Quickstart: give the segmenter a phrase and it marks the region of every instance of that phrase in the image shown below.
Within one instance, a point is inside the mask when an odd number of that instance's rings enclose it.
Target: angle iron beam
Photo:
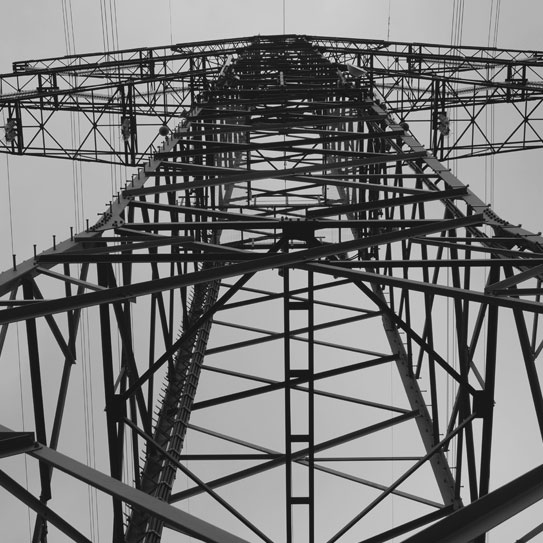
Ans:
[[[73,364],[77,363],[76,362],[75,356],[72,348],[67,344],[55,319],[52,315],[49,315],[44,317],[60,349],[66,360]],[[35,299],[44,300],[44,298],[39,288],[35,282],[32,282],[33,293]]]
[[[388,486],[383,484],[347,473],[323,466],[320,464],[316,464],[314,468],[322,473],[324,473],[359,484],[384,492],[390,489]],[[445,506],[442,504],[415,494],[402,491],[396,488],[389,492],[395,496],[396,496],[440,510],[448,510],[452,509],[452,506]],[[306,465],[308,461],[304,460],[300,460],[298,463]],[[416,461],[421,460],[417,456]]]
[[[3,349],[7,335],[9,324],[10,323],[3,323],[0,329],[0,356],[2,353]],[[14,302],[17,294],[18,288],[16,287],[11,291],[9,299],[9,302]]]
[[[400,415],[355,431],[331,439],[314,446],[315,453],[331,448],[368,435],[415,418],[420,414],[416,411]],[[283,454],[281,458],[275,459],[253,467],[242,470],[207,483],[212,488],[217,488],[269,470],[284,464],[287,456]],[[184,491],[172,494],[170,500],[170,504],[199,494],[203,491],[198,488],[190,488]],[[307,448],[304,448],[291,453],[291,460],[303,459],[309,452]]]
[[[286,381],[276,381],[268,380],[269,384],[259,387],[235,393],[228,394],[210,399],[197,402],[193,405],[193,410],[204,409],[229,402],[247,398],[283,389],[286,385]],[[343,374],[368,368],[383,363],[390,362],[396,360],[395,355],[389,355],[371,361],[367,361],[317,373],[312,377],[315,381],[324,379]],[[289,380],[290,386],[294,388],[303,383],[308,381],[308,377],[296,377]],[[389,406],[372,402],[364,402],[365,405],[369,404],[389,410]],[[409,411],[402,409],[396,409],[398,412],[405,413]],[[314,391],[317,394],[321,391]],[[281,337],[285,334],[281,333]],[[246,375],[245,378],[250,378]]]
[[[40,355],[38,340],[37,328],[35,319],[31,319],[26,320],[26,329],[29,361],[35,426],[37,439],[43,443],[47,443],[44,402],[41,372]],[[51,499],[51,489],[48,474],[49,470],[45,464],[40,463],[39,468],[41,487],[41,494],[40,498],[45,501]],[[25,298],[33,298],[33,284],[29,281],[23,282],[23,291]]]
[[[537,535],[543,532],[543,523],[541,523],[535,528],[516,541],[515,543],[526,543],[531,540]]]
[[[224,306],[224,309],[238,307],[238,304],[252,303],[253,300],[257,303],[264,301],[268,301],[276,299],[282,296],[282,293],[248,287],[244,287],[240,290],[247,292],[264,295],[262,297],[236,303],[228,304]],[[319,284],[314,286],[314,290],[321,290],[349,284],[350,280],[341,280],[328,283]],[[378,312],[363,309],[363,308],[338,304],[333,304],[330,306],[334,307],[359,312],[374,313],[376,316]],[[303,294],[307,292],[307,288],[302,287],[291,291],[293,296]],[[327,305],[329,302],[315,301],[316,304]],[[228,287],[232,285],[223,281],[222,286]],[[297,300],[298,301],[304,300],[300,296]]]
[[[168,527],[207,543],[248,543],[247,541],[236,536],[183,511],[175,508],[142,492],[77,461],[45,446],[41,445],[40,448],[27,453],[34,458],[69,475],[134,507],[145,510],[164,521]],[[10,428],[0,425],[0,432],[9,432]]]
[[[447,517],[415,535],[408,538],[402,543],[426,543],[430,541],[434,543],[465,543],[489,531],[501,523],[524,510],[531,505],[543,499],[543,466],[538,466],[519,477],[480,498],[476,501],[460,509]]]
[[[263,150],[267,151],[272,150],[291,150],[294,148],[304,146],[315,146],[319,144],[324,144],[366,139],[378,137],[386,140],[392,138],[396,138],[397,134],[390,132],[383,132],[378,135],[359,132],[339,132],[330,130],[328,137],[296,139],[281,141],[261,143],[252,142],[248,143],[244,142],[226,143],[217,142],[213,140],[198,142],[200,149],[193,148],[188,150],[170,151],[166,153],[158,153],[156,157],[162,160],[181,157],[193,157],[198,155],[217,154],[221,154],[228,151],[250,151]],[[321,153],[325,150],[315,148],[307,149],[309,152]],[[182,143],[196,143],[189,138],[183,138]],[[280,130],[282,125],[279,122],[276,129]],[[356,154],[360,157],[360,152]],[[343,104],[342,101],[337,104]]]
[[[224,499],[220,496],[201,479],[195,473],[190,470],[173,455],[166,450],[155,440],[143,431],[138,428],[133,422],[126,418],[123,420],[130,428],[144,439],[148,443],[157,448],[160,452],[170,463],[174,465],[189,478],[203,489],[208,494],[247,527],[264,541],[268,543],[273,543],[264,533],[242,515]]]
[[[274,220],[268,219],[253,220],[251,216],[247,216],[245,220],[211,221],[196,221],[148,223],[126,223],[127,227],[137,231],[142,230],[156,231],[169,230],[175,231],[180,230],[208,231],[219,230],[252,230],[260,233],[263,230],[268,230],[302,228],[314,231],[331,228],[338,229],[358,227],[359,228],[374,228],[378,226],[382,228],[400,228],[431,224],[442,219],[431,218],[425,219],[361,219],[339,220],[332,219],[318,220],[299,220],[295,221],[279,219]]]
[[[533,402],[541,436],[543,440],[543,394],[537,368],[535,364],[535,357],[531,347],[530,341],[526,325],[525,316],[520,309],[515,309],[513,312],[517,329],[519,336],[519,340],[527,374]]]
[[[181,348],[182,344],[192,336],[204,322],[211,318],[214,313],[222,308],[252,277],[254,273],[248,273],[239,278],[234,284],[228,286],[228,291],[220,297],[212,307],[207,311],[182,334],[150,368],[141,375],[139,379],[128,388],[122,395],[124,399],[132,395],[146,382],[152,377],[157,370],[161,367]],[[270,253],[280,250],[283,242],[279,242],[270,249]]]
[[[118,415],[115,410],[118,404],[115,400],[113,365],[113,358],[110,313],[110,307],[106,303],[99,306],[99,314],[103,379],[106,410],[107,439],[110,474],[114,479],[122,480],[123,451],[119,450],[120,443],[118,429]],[[119,539],[123,537],[123,517],[121,501],[114,495],[113,500],[113,530],[114,538]],[[101,286],[107,287],[109,283],[107,269],[102,265],[97,269],[98,281]]]
[[[407,522],[384,532],[382,534],[374,536],[364,540],[359,543],[384,543],[402,535],[406,533],[447,516],[453,512],[453,507],[449,506],[422,516],[412,521]]]
[[[492,449],[492,436],[494,413],[494,401],[496,374],[497,340],[498,336],[498,316],[499,314],[497,306],[490,306],[488,309],[488,317],[486,339],[486,357],[484,387],[482,395],[475,399],[475,413],[483,417],[483,425],[481,441],[481,453],[479,483],[479,497],[488,493],[490,486],[491,453]],[[499,271],[495,265],[490,272],[489,282],[496,281],[499,277]],[[477,405],[477,401],[481,402],[484,405]],[[480,408],[481,413],[477,413]]]
[[[213,354],[227,350],[230,350],[244,346],[248,346],[280,339],[284,337],[284,332],[273,332],[269,330],[261,329],[242,325],[231,322],[214,320],[213,322],[219,325],[257,333],[264,334],[264,337],[229,344],[207,350],[206,354]],[[313,330],[323,330],[328,328],[361,321],[366,319],[375,317],[375,313],[363,313],[365,314],[342,318],[334,321],[321,323],[315,326]],[[309,332],[309,327],[293,329],[289,334],[292,339],[299,339],[304,340],[307,338],[302,338],[294,337]],[[364,351],[369,353],[372,351]]]
[[[403,206],[439,200],[458,198],[466,194],[467,188],[458,187],[454,189],[439,191],[429,191],[418,195],[403,197],[381,199],[371,202],[362,202],[354,204],[330,205],[322,209],[312,211],[308,211],[306,215],[308,219],[316,219],[333,215],[379,209],[383,209],[389,207]]]
[[[50,523],[76,543],[93,543],[86,537],[65,520],[62,516],[56,513],[41,501],[35,497],[6,473],[0,469],[0,486],[4,487],[7,491],[17,498],[28,507],[37,513],[38,517]]]
[[[212,430],[192,425],[189,425],[190,429],[215,437],[222,440],[265,453],[269,458],[273,458],[283,456],[278,451],[271,450],[256,444],[247,442]],[[314,469],[333,476],[343,478],[351,481],[360,484],[383,491],[389,487],[382,484],[345,473],[317,464]],[[392,491],[393,494],[434,508],[447,510],[448,508],[437,502],[429,500],[425,498],[401,491],[396,489]],[[299,464],[305,465],[306,460],[300,459],[296,461]],[[417,457],[411,459],[417,461],[421,457]]]
[[[402,160],[409,161],[416,160],[427,156],[426,150],[408,153],[388,154],[347,162],[329,163],[276,170],[251,170],[247,171],[224,168],[212,168],[217,173],[227,174],[218,178],[178,183],[173,183],[169,185],[159,185],[154,187],[128,188],[122,192],[125,197],[160,193],[175,190],[188,190],[207,187],[225,185],[271,178],[288,178],[293,175],[311,182],[311,177],[307,177],[306,174],[341,168],[353,168]],[[180,163],[180,172],[184,174],[197,173],[198,169],[195,164]],[[205,170],[211,174],[210,167],[206,165]]]
[[[78,279],[78,278],[59,273],[43,267],[38,266],[35,269],[36,272],[41,275],[46,275],[64,282],[69,283],[83,287],[90,290],[103,290],[106,288],[99,285]],[[65,262],[62,256],[56,256],[57,260],[50,260],[50,262]],[[39,255],[36,260],[40,261],[41,257]],[[47,261],[47,258],[44,259]]]
[[[34,432],[0,432],[0,458],[3,458],[26,452],[35,448]]]
[[[366,281],[378,285],[387,285],[421,292],[425,292],[455,299],[466,300],[480,303],[536,313],[543,313],[543,303],[515,298],[508,298],[497,296],[493,296],[462,288],[456,288],[443,285],[434,285],[411,279],[406,279],[402,277],[395,277],[357,270],[343,269],[339,266],[326,264],[314,263],[305,264],[298,266],[303,268],[310,267],[315,271],[332,275],[346,277],[356,280]]]
[[[528,270],[512,275],[507,278],[500,281],[495,282],[486,286],[485,291],[490,293],[515,286],[522,282],[526,280],[534,277],[543,275],[543,263],[542,265],[536,266]]]
[[[530,253],[520,250],[513,250],[505,248],[502,243],[509,243],[511,246],[516,245],[522,246],[522,240],[517,237],[501,238],[488,238],[481,236],[480,238],[472,237],[472,241],[484,244],[483,246],[449,242],[436,238],[429,237],[425,238],[416,238],[412,239],[412,243],[439,246],[458,250],[467,251],[488,253],[498,255],[505,255],[515,258],[520,262],[529,261],[533,258],[541,258],[541,251],[536,251]],[[494,242],[497,245],[493,246]]]
[[[419,268],[423,269],[432,268],[460,268],[489,267],[492,265],[492,261],[488,259],[462,258],[456,259],[430,259],[388,260],[384,259],[368,261],[361,260],[355,261],[330,261],[329,265],[336,265],[341,268],[365,268],[369,270],[379,268]],[[499,258],[499,265],[511,265],[524,268],[528,266],[543,264],[543,258],[536,257],[523,259]],[[497,292],[511,294],[515,294],[513,290],[496,291],[492,290],[493,294],[497,295]],[[492,292],[488,290],[489,295]]]
[[[431,448],[424,457],[419,460],[390,485],[386,490],[377,497],[331,538],[326,543],[332,543],[336,541],[348,531],[365,516],[422,466],[425,462],[433,458],[460,432],[467,426],[470,425],[474,417],[472,416],[460,424],[454,429],[452,433],[448,434]],[[451,503],[445,503],[446,506],[458,507],[461,503],[458,499]]]
[[[43,252],[36,258],[29,259],[23,262],[18,264],[16,269],[7,271],[0,273],[0,296],[20,285],[26,277],[31,277],[39,273],[39,270],[53,266],[54,262],[49,265],[39,265],[39,257],[45,257],[49,254],[55,254],[68,253],[78,249],[84,247],[83,243],[90,243],[99,241],[101,232],[90,229],[80,234],[76,237],[62,242]],[[149,174],[161,164],[161,161],[150,160],[139,172],[132,180],[132,186],[138,186],[143,185],[147,179]],[[110,221],[114,220],[113,214],[120,215],[131,200],[120,198],[117,201],[110,204],[110,208],[104,215],[108,213],[111,215]],[[174,148],[181,136],[189,127],[190,123],[178,129],[178,137],[171,137],[163,149]],[[192,114],[198,114],[199,108],[191,109]],[[108,222],[102,219],[97,224]]]
[[[408,410],[394,406],[382,404],[349,396],[341,395],[321,390],[315,390],[315,395],[325,396],[333,399],[386,410],[391,412],[404,413],[408,412]],[[202,369],[235,377],[272,385],[280,382],[243,373],[207,365]],[[363,362],[360,367],[369,367],[392,361],[383,358],[379,360]],[[306,392],[308,388],[295,383],[294,388]],[[342,373],[351,371],[351,366],[346,366],[338,371]],[[345,372],[341,371],[345,368]]]
[[[308,249],[292,253],[264,257],[248,262],[177,276],[142,282],[130,285],[74,296],[69,299],[58,299],[0,311],[0,324],[62,312],[69,310],[119,301],[181,287],[279,267],[293,265],[351,250],[357,250],[423,235],[464,227],[479,225],[484,221],[482,215],[473,215],[468,217],[438,221],[429,225],[415,227],[395,232],[380,233],[364,239],[357,239]],[[543,312],[543,305],[520,301],[516,305],[507,299],[499,299],[501,305],[519,307],[536,312]],[[326,269],[326,273],[337,274],[338,269],[330,265],[330,270]],[[348,272],[344,269],[343,274]]]

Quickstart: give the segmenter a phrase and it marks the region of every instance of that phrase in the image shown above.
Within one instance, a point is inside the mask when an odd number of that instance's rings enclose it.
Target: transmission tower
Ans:
[[[543,400],[536,361],[543,348],[540,325],[543,266],[543,238],[501,218],[453,173],[452,160],[543,147],[540,129],[543,94],[543,52],[286,35],[262,36],[17,62],[12,73],[0,76],[0,107],[5,117],[1,152],[132,166],[138,168],[95,223],[0,275],[0,350],[3,368],[15,367],[17,338],[32,390],[32,429],[0,426],[0,455],[13,471],[27,457],[30,485],[0,463],[0,485],[33,512],[32,542],[99,540],[75,496],[86,496],[87,488],[100,490],[94,502],[101,538],[118,543],[199,540],[210,542],[485,542],[487,533],[543,498],[543,467],[537,467],[504,484],[497,484],[493,436],[495,405],[518,400],[496,394],[496,374],[505,363],[524,375],[534,429],[543,436]],[[80,430],[93,416],[97,452],[92,462],[85,462]],[[520,527],[519,541],[530,541],[543,529],[533,518]],[[83,407],[78,376],[88,370],[86,389],[99,407]],[[490,108],[502,117],[490,135],[481,120]],[[499,322],[508,322],[506,343],[501,336]],[[65,129],[76,119],[79,138]],[[510,343],[522,354],[511,358]]]

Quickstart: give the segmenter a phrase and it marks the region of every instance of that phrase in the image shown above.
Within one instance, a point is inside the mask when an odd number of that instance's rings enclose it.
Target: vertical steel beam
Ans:
[[[535,363],[533,350],[532,351],[524,314],[518,310],[513,310],[516,325],[526,370],[527,374],[533,402],[541,436],[543,440],[543,397],[538,372]]]
[[[27,319],[26,326],[30,371],[36,436],[43,443],[47,443],[43,393],[39,353],[37,329],[35,319]],[[49,469],[44,463],[40,463],[39,467],[41,487],[40,499],[43,504],[51,498],[51,491],[49,475]],[[33,543],[39,542],[40,534],[46,533],[46,519],[42,517],[37,518],[36,527],[40,528],[34,530],[33,539]],[[31,280],[26,280],[23,284],[23,293],[26,299],[33,299],[33,286]]]
[[[110,472],[114,479],[122,480],[122,451],[119,451],[119,444],[117,428],[117,415],[118,407],[115,398],[111,330],[109,304],[103,304],[99,306],[100,320],[100,329],[102,353],[102,363],[106,408],[106,418],[108,441]],[[124,537],[123,532],[123,522],[122,505],[119,499],[113,496],[113,542],[122,541]],[[101,286],[105,287],[109,286],[108,274],[108,265],[98,264],[98,281]]]
[[[312,271],[308,271],[308,342],[308,433],[309,437],[308,446],[309,450],[308,459],[308,469],[309,519],[309,543],[314,543],[316,534],[315,529],[315,508],[316,504],[315,485],[315,342],[315,316],[314,293],[314,275]]]
[[[285,457],[285,489],[286,543],[292,543],[293,537],[292,488],[293,483],[292,478],[292,410],[290,377],[291,367],[291,354],[290,339],[291,333],[289,304],[290,282],[290,272],[289,268],[285,267],[280,271],[283,275],[283,300],[284,338],[283,342],[284,354],[284,435]]]
[[[486,340],[486,358],[484,388],[482,392],[474,401],[479,403],[476,407],[476,414],[483,418],[483,428],[481,450],[480,475],[480,480],[479,495],[482,496],[488,493],[490,481],[491,452],[492,446],[492,434],[494,414],[494,399],[496,376],[496,364],[498,341],[498,308],[492,305],[488,307],[488,318]],[[493,282],[499,278],[499,270],[497,266],[492,266],[489,279]]]

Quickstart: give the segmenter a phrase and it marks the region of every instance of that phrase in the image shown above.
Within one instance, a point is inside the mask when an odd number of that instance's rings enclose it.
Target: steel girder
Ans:
[[[237,59],[261,39],[268,42],[283,38],[257,36],[177,45],[14,62],[12,73],[0,75],[0,109],[4,115],[5,135],[0,140],[0,152],[135,165],[144,163],[157,149],[159,126],[169,126],[197,100],[204,99],[210,88],[225,77],[225,66]],[[305,42],[333,62],[342,80],[359,77],[374,96],[387,103],[387,111],[400,121],[410,123],[419,140],[439,158],[451,159],[542,147],[541,106],[543,96],[543,59],[539,52],[490,48],[379,41],[336,37],[303,36]],[[77,131],[65,129],[70,121]],[[488,131],[489,124],[497,128]]]
[[[511,319],[536,424],[543,437],[543,399],[535,360],[543,349],[539,326],[543,239],[498,217],[374,97],[379,85],[364,74],[337,69],[349,58],[327,59],[332,42],[340,56],[363,43],[378,55],[378,43],[286,36],[187,45],[174,48],[175,55],[217,63],[202,89],[196,80],[184,99],[195,103],[92,227],[0,275],[0,353],[10,366],[18,322],[24,319],[37,446],[29,445],[28,434],[3,434],[1,456],[28,454],[38,461],[30,470],[41,488],[40,500],[6,474],[1,485],[37,512],[33,541],[45,541],[49,522],[77,541],[86,540],[85,529],[61,497],[77,490],[72,481],[56,480],[53,466],[111,495],[108,520],[115,541],[168,541],[170,527],[208,542],[239,538],[252,541],[390,541],[436,522],[436,542],[456,514],[469,516],[493,489],[492,450],[496,394],[496,375],[507,356],[499,336],[499,319]],[[103,453],[94,466],[100,474],[74,461],[82,452],[69,435],[99,409],[71,393],[76,375],[87,372],[85,391],[101,397],[106,413],[95,423]],[[148,85],[158,72],[150,69],[155,52],[113,52],[108,59],[86,57],[87,72],[98,69],[107,86],[126,70],[144,70]],[[42,70],[82,70],[82,58],[19,66],[18,77],[34,77]],[[493,63],[538,62],[513,53],[494,51]],[[436,54],[433,70],[447,54],[422,45],[416,57],[423,71],[422,55]],[[520,505],[525,485],[521,479],[503,492]],[[470,520],[470,537],[483,537],[490,525]],[[485,51],[464,49],[450,52],[483,60]],[[510,511],[493,514],[492,527],[510,515]],[[177,514],[165,502],[191,511]],[[462,76],[457,60],[450,65]]]

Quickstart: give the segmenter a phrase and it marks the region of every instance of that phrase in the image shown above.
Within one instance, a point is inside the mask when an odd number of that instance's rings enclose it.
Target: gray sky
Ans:
[[[261,34],[281,34],[284,22],[286,33],[293,33],[443,43],[450,42],[453,7],[459,3],[451,0],[311,0],[286,0],[285,20],[283,20],[283,0],[170,0],[147,2],[136,0],[116,0],[116,32],[106,31],[101,23],[101,8],[110,10],[111,1],[87,2],[80,0],[65,1],[72,9],[74,51],[79,53],[103,50],[114,44],[126,48]],[[19,260],[30,257],[33,243],[41,250],[50,246],[52,233],[58,240],[66,238],[76,219],[73,212],[74,191],[72,165],[66,162],[43,159],[9,157],[9,168],[5,155],[0,156],[0,270],[11,266],[11,231],[15,251]],[[2,47],[0,51],[0,72],[10,72],[12,61],[63,55],[67,52],[61,1],[26,0],[19,2],[4,2],[2,9]],[[501,216],[535,231],[543,229],[540,210],[543,201],[538,154],[497,157],[494,207]],[[502,0],[498,40],[498,47],[543,50],[543,34],[541,30],[543,7],[532,0]],[[85,164],[79,174],[84,194],[85,215],[93,222],[111,196],[111,169]],[[464,9],[462,43],[466,45],[487,45],[489,37],[489,13],[496,2],[491,0],[467,1]],[[507,467],[509,439],[522,439],[514,434],[514,418],[504,425],[500,440],[504,469],[503,480],[510,478],[525,466]],[[479,171],[461,163],[458,167],[458,176],[482,196],[486,186]],[[507,383],[517,390],[522,405],[522,380]],[[4,527],[9,518],[0,506],[0,527]],[[538,453],[528,456],[527,463],[536,464],[539,457]],[[11,214],[8,204],[8,171],[11,191]],[[525,442],[527,451],[537,440],[527,437]],[[16,542],[24,540],[18,531]],[[6,495],[0,494],[0,503]],[[5,409],[0,400],[0,410]]]

